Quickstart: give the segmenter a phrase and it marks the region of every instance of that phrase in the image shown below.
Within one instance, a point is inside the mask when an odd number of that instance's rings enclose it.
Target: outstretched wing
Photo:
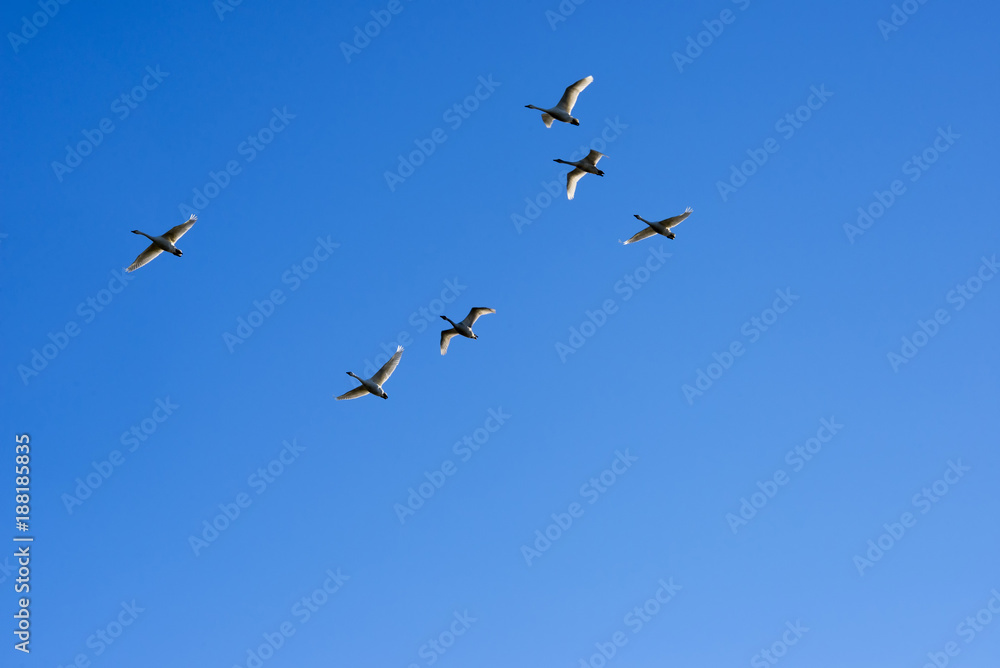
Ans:
[[[340,396],[336,397],[337,400],[347,400],[354,399],[370,393],[364,386],[360,386],[355,388]]]
[[[197,220],[197,216],[192,214],[187,221],[179,225],[172,228],[163,235],[163,237],[172,243],[176,243],[193,225]]]
[[[440,348],[441,355],[445,355],[447,351],[452,338],[458,335],[458,333],[454,328],[441,331]]]
[[[593,80],[593,76],[589,76],[576,82],[567,88],[564,93],[557,106],[568,114],[570,114],[577,100],[579,95]]]
[[[160,250],[156,245],[151,245],[144,250],[126,270],[127,272],[131,272],[147,264],[164,251]]]
[[[547,128],[551,128],[554,120],[552,116],[547,113],[542,113],[541,116],[542,119]]]
[[[660,224],[667,228],[670,228],[675,226],[690,216],[693,211],[693,208],[687,207],[685,212],[677,216],[672,217],[664,220]]]
[[[482,315],[489,314],[494,314],[496,313],[495,309],[483,307],[476,307],[471,309],[468,315],[462,322],[467,326],[471,328],[474,324]]]
[[[658,233],[654,229],[650,227],[646,227],[638,232],[630,238],[622,243],[626,245],[643,240]]]
[[[578,168],[576,168],[567,174],[567,198],[570,200],[574,199],[577,183],[586,173],[586,172]]]
[[[602,157],[607,157],[606,155],[599,152],[595,150],[591,150],[585,160],[590,163],[596,166],[599,161]]]
[[[403,350],[403,346],[398,346],[396,352],[370,380],[372,382],[378,385],[384,384],[398,366]]]

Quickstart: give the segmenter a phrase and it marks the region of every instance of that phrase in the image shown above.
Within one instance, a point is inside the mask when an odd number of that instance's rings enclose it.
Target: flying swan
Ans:
[[[593,80],[592,75],[587,77],[576,82],[567,88],[556,107],[551,109],[540,108],[533,105],[526,105],[526,108],[534,109],[543,112],[541,117],[547,128],[551,128],[554,119],[565,123],[569,123],[576,126],[580,125],[580,121],[571,115],[572,110],[576,102],[579,95]]]
[[[471,309],[467,317],[459,323],[450,320],[446,315],[441,315],[440,317],[452,324],[453,328],[441,331],[440,348],[441,355],[445,355],[448,349],[451,339],[458,335],[468,338],[475,339],[479,337],[472,331],[472,327],[481,315],[496,313],[495,309],[482,307],[476,307]]]
[[[626,245],[632,243],[645,239],[658,233],[670,239],[675,239],[675,234],[670,229],[682,222],[694,211],[689,206],[682,214],[656,222],[647,221],[637,214],[634,217],[643,222],[648,226],[634,235],[630,238],[622,243]]]
[[[360,382],[362,385],[335,398],[338,400],[346,400],[358,398],[367,394],[372,394],[387,400],[388,396],[383,389],[382,386],[392,374],[398,365],[403,351],[403,346],[398,346],[395,353],[371,378],[366,380],[359,377],[350,371],[346,373]]]
[[[191,215],[187,221],[170,229],[161,236],[152,236],[134,229],[132,233],[144,236],[151,240],[152,244],[144,250],[128,268],[126,272],[131,272],[147,264],[165,251],[180,257],[183,252],[174,245],[193,225],[197,219],[197,215]]]
[[[591,150],[587,156],[582,160],[574,162],[557,159],[553,161],[560,163],[570,165],[576,168],[567,174],[567,196],[568,200],[574,199],[577,183],[586,173],[595,174],[599,176],[604,176],[604,172],[596,167],[597,164],[600,159],[607,156],[595,150]]]

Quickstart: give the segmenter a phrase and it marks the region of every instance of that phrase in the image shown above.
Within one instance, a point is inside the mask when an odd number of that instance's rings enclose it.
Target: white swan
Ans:
[[[487,314],[496,314],[495,309],[482,307],[476,307],[471,309],[467,317],[463,321],[456,323],[443,314],[440,317],[452,324],[453,328],[441,331],[440,348],[441,355],[445,355],[451,340],[454,336],[460,335],[467,338],[478,339],[478,336],[472,331],[472,327],[480,316]]]
[[[670,239],[674,239],[676,235],[669,230],[682,222],[694,211],[689,206],[682,214],[656,222],[647,221],[637,214],[634,217],[643,222],[648,226],[624,242],[619,242],[626,245],[632,243],[645,239],[658,233]]]
[[[366,380],[359,377],[352,372],[348,371],[347,374],[360,382],[361,386],[349,391],[335,398],[338,400],[347,400],[357,398],[370,393],[385,399],[389,398],[382,386],[392,374],[398,365],[403,351],[403,346],[398,346],[395,353],[371,378]]]
[[[174,245],[193,225],[197,220],[197,215],[191,215],[187,221],[170,229],[161,236],[152,236],[134,229],[132,233],[145,236],[152,241],[151,245],[145,249],[127,269],[126,272],[131,272],[147,264],[164,251],[171,253],[179,257],[182,256],[182,251]]]
[[[585,173],[595,174],[599,176],[604,176],[604,172],[596,167],[597,164],[600,159],[607,156],[595,150],[591,150],[589,154],[581,161],[574,162],[557,159],[553,161],[560,163],[570,165],[576,168],[567,174],[567,198],[570,200],[574,199],[577,183]]]
[[[556,107],[551,109],[540,108],[533,105],[526,105],[526,108],[534,109],[542,112],[542,120],[549,129],[552,125],[553,120],[556,120],[578,126],[580,123],[579,119],[572,116],[571,113],[579,95],[593,80],[593,76],[589,76],[576,82],[567,88]]]

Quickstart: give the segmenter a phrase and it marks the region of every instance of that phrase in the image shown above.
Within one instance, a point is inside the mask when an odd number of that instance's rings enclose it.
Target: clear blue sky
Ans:
[[[991,3],[912,2],[905,24],[886,2],[617,4],[556,2],[447,5],[419,1],[213,5],[209,0],[153,7],[70,2],[26,29],[40,5],[21,0],[3,5],[2,102],[3,443],[0,488],[14,536],[14,434],[31,435],[31,656],[15,651],[7,630],[3,666],[304,666],[699,666],[920,667],[935,658],[963,668],[995,667],[1000,647],[998,532],[998,318],[996,166],[1000,11]],[[163,255],[122,282],[117,276],[147,244],[130,230],[161,234],[192,210],[200,214],[178,257]],[[336,400],[379,355],[401,343],[407,348],[383,399]],[[573,110],[583,123],[546,128],[527,104],[554,106],[565,86],[589,74],[595,79]],[[447,356],[438,354],[439,310],[458,320],[474,305],[497,308],[477,323],[478,341],[455,339]],[[567,202],[562,164],[587,146],[602,148],[606,177],[586,176]],[[642,227],[633,214],[657,220],[695,208],[676,236],[618,245]],[[2,615],[15,612],[14,576],[0,570]]]

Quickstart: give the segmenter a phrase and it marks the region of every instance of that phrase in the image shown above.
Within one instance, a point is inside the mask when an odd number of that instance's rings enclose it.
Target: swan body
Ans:
[[[589,76],[576,82],[567,88],[556,107],[549,109],[539,107],[532,105],[525,105],[528,108],[543,112],[542,119],[546,126],[550,128],[554,120],[578,126],[581,122],[571,114],[573,108],[581,91],[593,82],[593,76]]]
[[[394,355],[369,379],[363,379],[350,371],[346,373],[360,382],[361,386],[351,390],[344,394],[336,397],[337,400],[346,400],[358,398],[367,394],[372,394],[387,400],[388,396],[382,385],[387,381],[398,365],[404,348],[399,345]]]
[[[460,335],[467,338],[474,339],[478,339],[478,336],[473,332],[472,327],[478,318],[486,314],[496,314],[495,309],[482,307],[474,307],[469,313],[465,319],[457,323],[444,315],[439,316],[451,324],[453,328],[441,331],[440,349],[441,355],[445,355],[449,346],[451,339],[455,336]]]
[[[676,236],[670,230],[691,215],[693,211],[689,206],[682,214],[659,221],[654,222],[646,220],[637,214],[634,216],[648,226],[622,243],[626,245],[632,243],[645,239],[655,234],[659,234],[673,240]]]
[[[575,169],[568,173],[567,178],[567,198],[570,200],[574,199],[577,183],[586,173],[590,173],[600,176],[604,176],[604,172],[596,166],[600,159],[607,156],[595,150],[591,150],[587,156],[581,160],[576,162],[557,159],[553,160],[556,162],[573,166]]]
[[[147,264],[163,252],[167,252],[179,257],[182,256],[182,251],[175,246],[176,242],[190,229],[197,220],[197,215],[191,215],[189,219],[183,223],[172,228],[162,235],[158,236],[152,236],[138,230],[133,230],[132,233],[147,237],[153,243],[146,248],[125,271],[131,272]]]

